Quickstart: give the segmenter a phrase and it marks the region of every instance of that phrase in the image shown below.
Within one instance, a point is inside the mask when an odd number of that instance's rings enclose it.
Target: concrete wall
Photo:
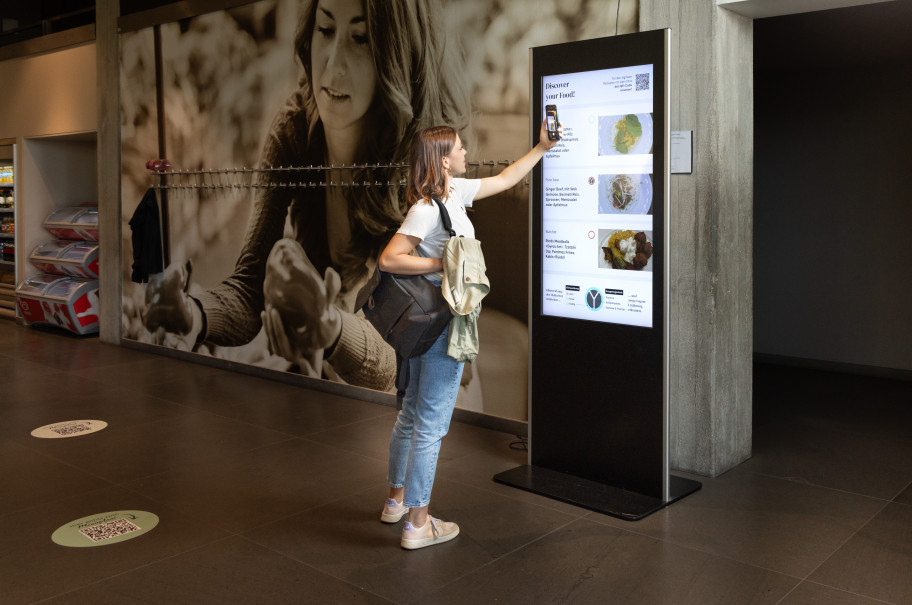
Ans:
[[[671,176],[671,386],[671,468],[716,476],[751,456],[752,354],[752,215],[753,209],[752,20],[717,7],[714,2],[689,2],[674,0],[640,0],[640,31],[672,28],[671,130],[694,130],[693,174]]]
[[[122,274],[121,270],[123,246],[121,233],[122,217],[120,194],[121,155],[119,58],[120,50],[117,23],[120,8],[118,0],[96,0],[96,43],[99,49],[97,60],[98,88],[98,180],[100,252],[99,256],[100,278],[100,339],[104,342],[120,345],[122,330]]]

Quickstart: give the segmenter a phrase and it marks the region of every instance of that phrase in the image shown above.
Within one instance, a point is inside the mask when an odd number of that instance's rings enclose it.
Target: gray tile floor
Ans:
[[[0,527],[0,603],[27,603],[650,603],[663,604],[818,603],[823,604],[912,603],[912,383],[761,365],[755,368],[754,457],[718,479],[701,478],[703,490],[641,521],[627,522],[493,483],[492,475],[526,462],[524,453],[509,448],[514,436],[455,423],[443,444],[432,508],[438,516],[459,522],[463,534],[448,544],[409,553],[398,547],[399,527],[378,523],[383,496],[387,439],[394,420],[394,409],[75,337],[0,321]],[[56,528],[91,514],[122,510],[150,511],[160,518],[158,526],[135,539],[93,548],[63,548],[50,540]],[[36,439],[29,432],[41,425],[74,419],[108,421],[105,431],[67,439]]]

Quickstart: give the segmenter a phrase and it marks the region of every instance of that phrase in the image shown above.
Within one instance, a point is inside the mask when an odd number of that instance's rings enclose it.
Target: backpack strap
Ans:
[[[403,359],[397,350],[396,353],[396,363],[397,367],[396,382],[396,409],[401,411],[403,407],[403,401],[410,377],[409,366],[409,359]]]
[[[451,237],[458,237],[454,229],[453,229],[451,220],[448,212],[444,205],[440,201],[435,198],[432,198],[437,205],[439,209],[442,221],[443,221],[444,229],[449,233]]]

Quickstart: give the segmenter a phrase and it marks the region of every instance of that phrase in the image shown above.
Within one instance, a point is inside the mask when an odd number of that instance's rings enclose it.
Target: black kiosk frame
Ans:
[[[701,488],[701,483],[669,474],[669,254],[669,146],[670,30],[661,30],[534,48],[530,50],[532,115],[530,129],[536,139],[548,105],[556,105],[565,138],[535,168],[532,175],[530,225],[530,288],[529,449],[528,464],[496,475],[493,480],[624,519],[638,520]],[[629,228],[614,209],[595,209],[596,199],[603,204],[606,193],[593,193],[617,179],[618,165],[651,183],[652,206],[631,219]],[[626,228],[651,234],[652,253],[647,268],[622,271],[596,257],[606,235]],[[635,139],[639,149],[614,141],[625,115],[634,115],[637,107],[646,112],[640,121],[651,122],[652,146]],[[631,130],[645,141],[647,125],[635,120]],[[635,91],[652,90],[647,102]]]

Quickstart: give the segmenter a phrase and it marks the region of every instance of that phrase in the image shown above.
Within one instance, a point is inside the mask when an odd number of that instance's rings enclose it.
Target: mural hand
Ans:
[[[195,304],[187,294],[192,266],[189,260],[184,264],[174,263],[168,266],[165,271],[151,276],[145,291],[145,308],[143,314],[143,323],[154,334],[161,328],[166,331],[181,335],[187,334],[193,329],[193,308]]]
[[[267,313],[267,321],[282,326],[281,330],[294,348],[306,355],[311,355],[333,344],[341,330],[341,315],[335,304],[335,299],[341,289],[341,280],[334,269],[327,268],[324,279],[315,269],[300,244],[293,239],[285,238],[276,243],[267,260],[264,288],[265,306],[275,311],[275,316]],[[273,335],[278,339],[277,330],[272,328]]]
[[[342,317],[341,311],[334,302],[340,293],[342,286],[341,278],[334,268],[328,267],[325,272],[324,282],[326,294],[323,304],[323,312],[318,323],[320,333],[318,339],[324,349],[333,346],[337,341],[341,331]]]
[[[267,305],[266,309],[260,314],[271,350],[275,354],[298,366],[302,374],[320,378],[322,370],[322,349],[306,353],[298,347],[295,340],[289,338],[278,310],[271,305]]]
[[[268,303],[265,309],[261,314],[262,323],[272,352],[292,362],[299,354],[292,345],[291,341],[286,334],[282,320],[278,310]]]

